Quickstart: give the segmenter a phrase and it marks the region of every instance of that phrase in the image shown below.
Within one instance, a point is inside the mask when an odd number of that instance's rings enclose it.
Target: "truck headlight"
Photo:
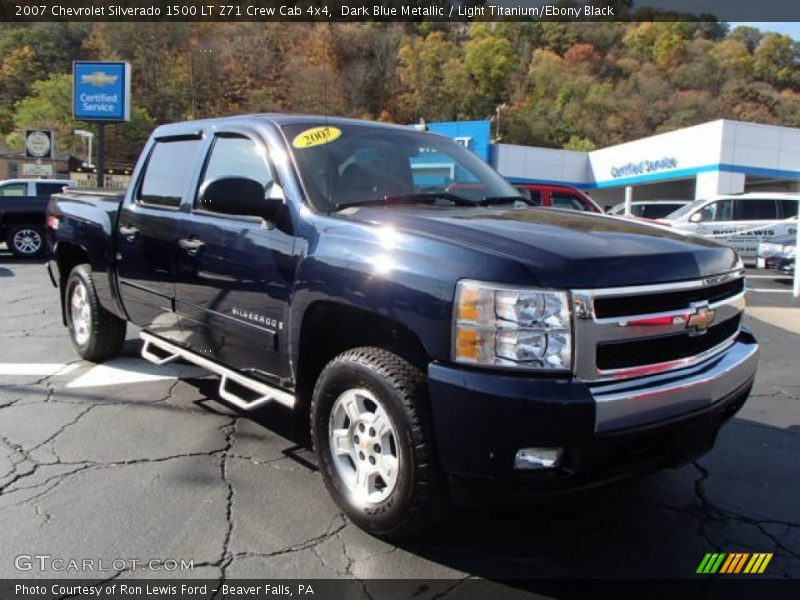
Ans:
[[[452,356],[455,362],[493,367],[569,371],[572,365],[572,332],[569,297],[566,291],[541,290],[468,280],[463,280],[457,283],[454,308]]]

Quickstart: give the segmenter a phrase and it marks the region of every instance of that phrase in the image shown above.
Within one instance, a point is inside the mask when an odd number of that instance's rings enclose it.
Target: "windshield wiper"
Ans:
[[[335,212],[343,210],[347,208],[363,206],[388,206],[406,204],[432,204],[438,200],[452,201],[453,205],[468,206],[477,206],[476,202],[467,199],[451,193],[443,192],[430,192],[427,193],[387,196],[372,198],[360,201],[346,202],[335,205],[332,210]]]

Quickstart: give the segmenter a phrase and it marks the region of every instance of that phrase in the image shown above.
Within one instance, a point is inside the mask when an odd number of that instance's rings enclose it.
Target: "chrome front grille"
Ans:
[[[591,382],[627,379],[660,373],[691,366],[720,352],[732,344],[739,332],[744,303],[744,270],[737,270],[730,273],[698,280],[657,285],[572,291],[575,320],[575,359],[576,375],[584,381]]]

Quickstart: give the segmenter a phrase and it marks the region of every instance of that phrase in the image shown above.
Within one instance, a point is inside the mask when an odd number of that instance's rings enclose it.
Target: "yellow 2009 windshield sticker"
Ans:
[[[294,148],[301,149],[312,147],[329,143],[339,138],[342,134],[341,130],[335,127],[322,126],[304,130],[293,138],[292,145]]]

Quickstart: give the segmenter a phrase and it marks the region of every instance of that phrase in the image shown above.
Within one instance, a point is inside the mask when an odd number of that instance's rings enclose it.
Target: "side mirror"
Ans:
[[[692,217],[688,220],[693,223],[698,223],[702,221],[702,211],[699,211],[690,216]]]
[[[220,214],[257,217],[271,222],[275,219],[284,205],[282,190],[274,183],[269,184],[266,191],[262,184],[252,179],[240,177],[226,177],[206,182],[200,189],[198,205],[201,209]],[[275,193],[276,188],[281,191],[279,195]]]

